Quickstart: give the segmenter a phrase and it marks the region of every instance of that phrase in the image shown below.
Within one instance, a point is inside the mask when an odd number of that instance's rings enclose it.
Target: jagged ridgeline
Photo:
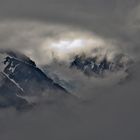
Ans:
[[[31,97],[35,97],[46,96],[47,93],[47,98],[51,100],[61,97],[61,98],[69,94],[65,89],[57,83],[56,83],[50,78],[40,69],[36,66],[35,62],[26,56],[18,52],[14,51],[5,50],[1,50],[0,53],[0,107],[4,107],[15,106],[18,108],[24,107],[23,108],[29,104],[28,99],[28,98],[31,99]]]
[[[108,60],[108,59],[109,58],[105,57],[100,60],[98,60],[98,57],[87,57],[84,55],[78,56],[78,55],[74,57],[74,58],[70,65],[70,68],[76,68],[82,71],[85,75],[90,76],[96,76],[101,77],[106,75],[106,73],[111,72],[115,72],[123,70],[123,71],[127,72],[129,67],[133,62],[132,59],[130,59],[127,55],[123,54],[117,54],[112,60]]]

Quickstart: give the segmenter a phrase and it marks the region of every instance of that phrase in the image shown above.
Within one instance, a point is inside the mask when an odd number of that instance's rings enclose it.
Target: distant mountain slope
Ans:
[[[28,102],[24,99],[25,95],[27,97],[37,96],[39,97],[43,95],[43,94],[47,94],[53,98],[67,94],[69,93],[62,87],[58,84],[56,83],[39,69],[34,62],[27,57],[19,53],[10,51],[6,51],[2,50],[1,52],[0,50],[0,107],[15,106],[17,107],[22,105]]]
[[[70,68],[76,68],[82,71],[85,75],[90,76],[104,76],[106,72],[113,72],[122,70],[127,71],[128,66],[132,61],[130,60],[125,62],[122,60],[126,57],[123,55],[121,56],[119,56],[116,60],[112,60],[112,61],[107,60],[107,58],[103,58],[103,59],[99,61],[96,57],[88,57],[80,56],[76,56],[72,62],[71,61]]]

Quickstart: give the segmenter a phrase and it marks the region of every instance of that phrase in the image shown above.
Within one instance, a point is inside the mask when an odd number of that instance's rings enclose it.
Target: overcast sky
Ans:
[[[100,37],[110,40],[114,40],[119,44],[117,48],[121,48],[134,59],[135,64],[130,68],[131,76],[120,84],[113,79],[108,79],[106,82],[98,81],[102,83],[97,85],[96,80],[89,79],[78,72],[74,74],[70,72],[70,77],[75,76],[76,81],[81,81],[78,85],[80,86],[78,95],[80,94],[89,96],[90,100],[84,102],[67,104],[59,107],[56,105],[49,106],[47,105],[43,105],[27,112],[20,113],[11,108],[10,109],[0,110],[0,139],[3,140],[56,140],[140,140],[139,130],[140,132],[140,90],[139,86],[140,80],[140,63],[139,65],[140,43],[139,39],[140,33],[140,4],[139,0],[0,0],[0,45],[5,47],[10,45],[17,49],[20,44],[23,48],[28,48],[28,45],[32,45],[37,46],[42,39],[41,35],[48,31],[52,34],[58,33],[66,30],[67,26],[71,26],[75,29],[85,30],[94,33]],[[48,23],[54,26],[51,30],[45,28],[48,24]],[[27,37],[24,37],[24,32],[31,31]],[[52,33],[52,29],[57,29],[57,31]],[[107,82],[108,86],[102,86]],[[14,26],[10,24],[14,22]],[[9,39],[13,36],[13,40]],[[29,41],[34,37],[34,40]],[[30,27],[26,26],[30,25]]]

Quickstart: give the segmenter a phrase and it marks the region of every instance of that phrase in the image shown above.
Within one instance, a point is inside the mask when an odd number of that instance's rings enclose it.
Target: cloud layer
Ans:
[[[140,139],[139,131],[140,127],[140,113],[139,108],[140,104],[139,99],[140,66],[139,59],[140,53],[139,44],[140,46],[139,37],[139,1],[135,0],[132,1],[128,0],[106,0],[108,1],[100,0],[77,0],[73,1],[65,0],[43,0],[37,1],[30,0],[22,2],[15,0],[11,1],[7,0],[0,3],[0,48],[8,48],[15,49],[29,56],[36,61],[38,65],[51,64],[48,70],[50,75],[57,74],[60,78],[68,83],[72,83],[75,87],[73,93],[82,98],[79,102],[66,102],[65,104],[41,105],[30,111],[19,113],[12,108],[4,110],[0,110],[0,135],[2,140],[26,140],[46,139],[53,140],[57,139],[66,140],[86,140],[84,139],[93,140],[125,140]],[[125,77],[123,72],[115,73],[109,76],[105,79],[93,78],[95,77],[89,78],[82,73],[76,70],[70,70],[67,66],[57,64],[52,62],[54,58],[58,61],[67,61],[71,59],[71,54],[86,52],[87,55],[94,55],[91,50],[97,47],[99,57],[108,53],[109,58],[116,55],[111,53],[125,54],[134,60],[133,66],[129,68],[130,75]],[[75,48],[77,49],[66,53],[48,47],[58,44],[62,45],[62,40],[68,41],[64,43],[67,47],[67,43],[74,44],[73,38],[87,41],[83,41],[88,47],[88,49]],[[74,36],[70,34],[74,32]],[[79,45],[82,41],[78,41]],[[15,21],[11,20],[13,17]],[[5,20],[7,17],[9,20]]]

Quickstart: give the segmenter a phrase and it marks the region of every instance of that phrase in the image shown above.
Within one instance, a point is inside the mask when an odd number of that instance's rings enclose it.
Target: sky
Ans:
[[[74,83],[76,90],[72,93],[80,98],[80,101],[66,101],[63,105],[52,104],[54,105],[42,104],[33,109],[26,112],[18,112],[13,108],[4,109],[0,110],[0,136],[2,140],[39,140],[37,139],[46,140],[46,139],[53,140],[59,139],[62,140],[122,140],[139,140],[140,136],[139,132],[140,128],[140,113],[139,108],[140,90],[139,88],[140,76],[139,72],[140,68],[139,56],[140,52],[140,43],[139,39],[140,31],[140,4],[139,0],[105,0],[27,0],[0,0],[0,48],[6,48],[15,49],[25,54],[35,61],[39,67],[41,67],[50,64],[50,71],[65,80]],[[129,69],[129,76],[123,71],[110,75],[105,79],[90,78],[85,76],[82,72],[68,69],[67,65],[61,66],[54,64],[53,60],[56,59],[60,62],[65,62],[66,64],[78,53],[84,53],[89,56],[91,51],[95,49],[99,50],[98,56],[106,55],[110,58],[113,59],[116,54],[125,54],[128,58],[125,62],[132,59],[134,63]],[[59,46],[70,46],[75,47],[70,52],[69,47],[66,51]],[[81,45],[82,44],[87,47],[77,48],[76,49],[77,43]]]

